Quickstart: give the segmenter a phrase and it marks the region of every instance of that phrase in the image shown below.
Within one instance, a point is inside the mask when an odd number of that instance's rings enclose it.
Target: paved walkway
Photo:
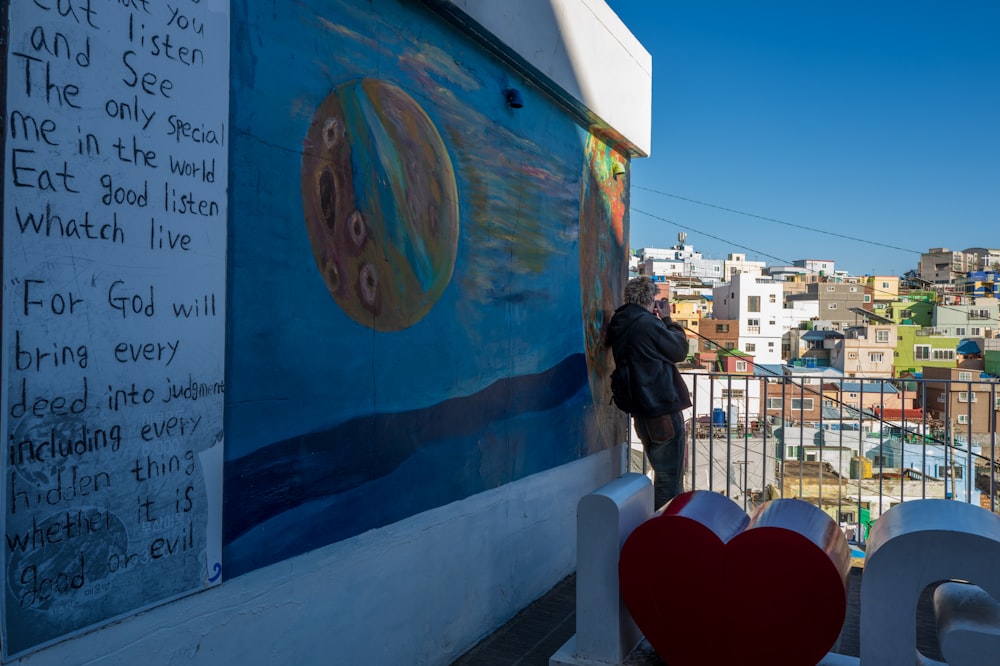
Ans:
[[[453,663],[452,666],[548,666],[549,659],[575,632],[575,575],[571,575]],[[844,626],[832,651],[856,657],[860,654],[859,632],[860,626],[860,588],[862,569],[853,568],[848,583],[848,606]],[[942,661],[937,643],[931,601],[932,588],[924,592],[919,603],[917,617],[918,648],[927,656]],[[629,666],[664,666],[663,662],[647,647],[640,646],[628,661]]]

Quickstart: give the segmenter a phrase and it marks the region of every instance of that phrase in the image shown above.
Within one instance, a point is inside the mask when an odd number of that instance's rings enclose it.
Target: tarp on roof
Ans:
[[[802,336],[802,340],[824,340],[832,338],[840,339],[845,338],[843,334],[837,331],[829,330],[811,330]]]
[[[982,350],[974,340],[968,339],[962,339],[959,343],[956,349],[956,353],[968,355],[976,354],[980,354]]]
[[[846,381],[841,383],[841,391],[846,392],[879,393],[894,394],[898,393],[898,389],[888,382],[878,381],[873,381],[865,383],[855,382],[848,382]]]
[[[780,364],[770,364],[754,363],[754,376],[777,377],[783,377],[783,366]]]
[[[840,410],[836,408],[830,406],[824,405],[821,409],[821,415],[824,420],[830,421],[834,421],[844,418]]]

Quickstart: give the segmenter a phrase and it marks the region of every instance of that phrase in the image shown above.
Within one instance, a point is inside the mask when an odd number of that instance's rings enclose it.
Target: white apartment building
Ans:
[[[644,274],[652,276],[674,276],[698,279],[707,284],[715,285],[725,280],[724,261],[716,259],[707,259],[691,245],[681,243],[671,248],[659,248],[645,247],[638,250],[639,263],[642,267]]]
[[[742,274],[746,274],[761,277],[766,267],[766,262],[760,261],[753,261],[747,260],[745,253],[729,253],[724,263],[724,272],[726,280],[731,280],[735,275]]]
[[[782,359],[781,348],[783,329],[782,311],[783,307],[782,284],[769,279],[747,274],[738,274],[729,282],[713,288],[713,318],[739,320],[738,349],[752,355],[758,364],[780,364]]]
[[[793,265],[800,268],[804,268],[809,275],[833,277],[835,274],[835,261],[828,259],[800,259],[793,261]]]
[[[819,301],[789,301],[784,304],[779,321],[782,330],[787,330],[797,328],[804,322],[819,320]]]
[[[649,257],[642,261],[641,266],[641,274],[653,277],[658,277],[675,276],[679,277],[684,275],[684,263],[680,261],[671,260],[663,258]]]

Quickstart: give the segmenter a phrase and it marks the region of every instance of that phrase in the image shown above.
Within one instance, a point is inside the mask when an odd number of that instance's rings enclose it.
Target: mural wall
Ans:
[[[627,157],[572,120],[567,112],[418,2],[306,0],[294,3],[234,2],[231,102],[230,259],[227,358],[225,499],[223,545],[225,575],[232,576],[568,462],[625,440],[625,424],[609,403],[607,355],[601,345],[602,326],[621,296],[627,233]],[[509,107],[503,93],[510,86],[521,92],[523,108]]]

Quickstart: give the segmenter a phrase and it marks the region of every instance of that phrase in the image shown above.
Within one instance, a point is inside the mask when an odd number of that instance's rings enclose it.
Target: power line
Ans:
[[[736,243],[730,239],[719,237],[708,233],[701,229],[685,225],[675,221],[631,206],[630,210],[678,227],[727,244],[747,251],[760,256],[768,257],[784,264],[791,265],[795,262],[788,259],[769,254],[758,249]],[[872,285],[871,288],[874,293],[889,295],[894,296],[894,300],[899,301],[905,300],[899,294],[877,288]],[[967,314],[965,310],[942,303],[934,304],[939,308]],[[818,274],[818,271],[803,268],[804,273],[809,273]],[[894,248],[911,252],[915,251],[900,248]],[[669,196],[677,196],[664,193],[657,192]],[[880,243],[873,243],[877,245],[883,245]],[[806,227],[799,227],[805,229],[809,229]],[[846,239],[851,237],[843,236]],[[644,190],[650,188],[640,188]],[[771,218],[761,218],[765,220]],[[823,234],[829,232],[819,232]],[[917,252],[919,255],[924,253]],[[794,227],[799,225],[790,225]],[[830,234],[834,236],[839,234]],[[650,191],[656,192],[654,189]],[[704,204],[710,206],[712,204]]]
[[[771,258],[783,263],[792,264],[789,260],[766,253],[756,249],[733,242],[731,239],[718,237],[708,233],[701,229],[684,225],[680,223],[634,207],[630,207],[630,211],[636,212],[653,218],[699,234],[719,241],[735,247],[740,248],[759,255]]]
[[[638,189],[684,201],[744,216],[771,222],[804,230],[858,242],[916,254],[922,254],[922,252],[893,245],[833,232],[822,229],[818,229],[748,212],[726,207],[681,196],[638,185],[632,183],[631,188]]]

